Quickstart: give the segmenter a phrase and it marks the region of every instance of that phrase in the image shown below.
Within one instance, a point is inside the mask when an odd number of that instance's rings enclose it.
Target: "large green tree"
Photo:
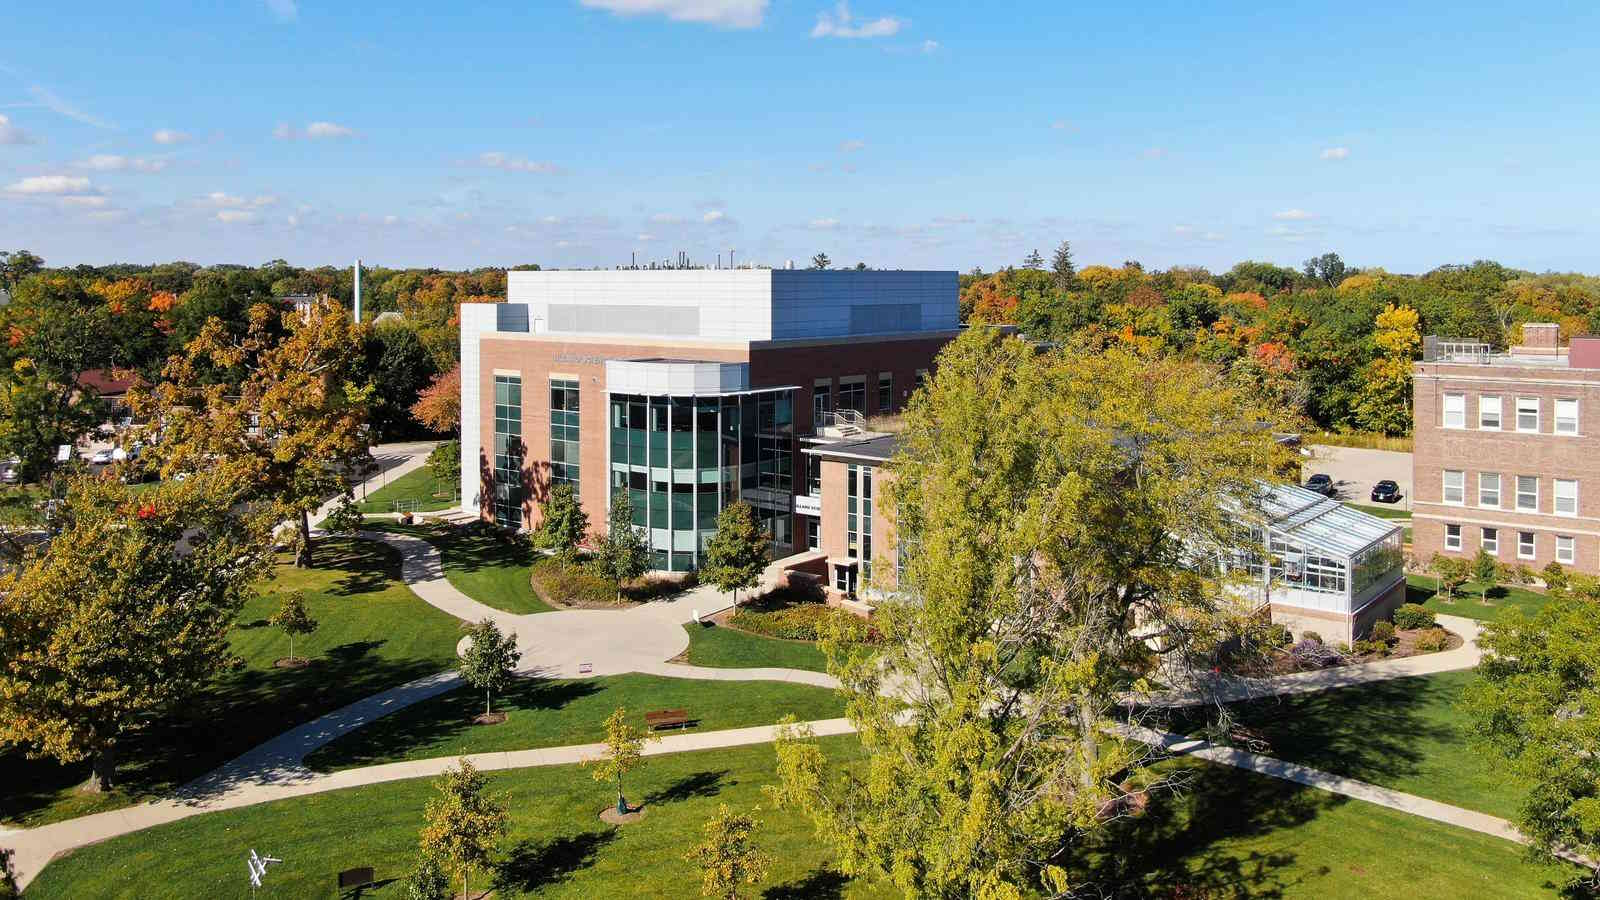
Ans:
[[[622,584],[643,575],[649,569],[650,553],[643,531],[634,524],[634,510],[629,492],[625,489],[615,491],[612,498],[606,534],[597,546],[591,564],[595,572],[613,585],[618,603],[622,601]]]
[[[716,532],[706,544],[700,572],[700,579],[724,592],[732,592],[735,607],[738,601],[738,591],[753,588],[758,585],[760,576],[769,562],[771,538],[761,526],[752,506],[743,500],[727,504],[718,514]]]
[[[70,485],[58,535],[0,580],[0,742],[69,764],[89,759],[93,768],[84,789],[98,792],[116,784],[116,750],[125,739],[194,694],[233,660],[228,637],[235,615],[270,562],[266,524],[257,517],[241,517],[243,493],[235,482],[211,473],[134,496],[116,481],[84,478]]]
[[[564,561],[570,562],[575,559],[579,548],[588,535],[589,523],[587,514],[583,509],[573,486],[567,482],[552,486],[541,508],[542,520],[532,535],[532,543],[536,548],[552,551]]]
[[[392,440],[414,435],[418,424],[410,411],[436,374],[432,358],[414,330],[403,324],[385,324],[374,326],[367,350],[367,365],[374,388],[370,424],[379,440]]]
[[[1600,860],[1600,699],[1600,583],[1591,578],[1576,578],[1573,590],[1557,595],[1531,617],[1516,609],[1509,609],[1498,621],[1486,623],[1477,643],[1485,652],[1478,678],[1467,687],[1462,705],[1469,714],[1475,737],[1531,786],[1516,817],[1517,828],[1546,855],[1576,854]],[[1600,870],[1589,879],[1590,890],[1600,890]]]
[[[1229,667],[1228,640],[1264,628],[1227,591],[1208,561],[1231,558],[1249,545],[1244,523],[1285,452],[1272,440],[1279,414],[1208,367],[1117,352],[1045,348],[986,329],[972,329],[944,350],[929,385],[913,399],[882,493],[905,555],[899,600],[882,601],[874,617],[879,643],[857,644],[860,629],[839,628],[823,643],[867,758],[863,769],[832,770],[817,745],[792,732],[779,741],[779,803],[809,812],[844,872],[887,879],[908,897],[1010,898],[1090,889],[1079,870],[1110,809],[1161,777],[1140,745],[1107,734],[1118,725],[1123,693],[1147,683],[1189,684],[1195,674]]]

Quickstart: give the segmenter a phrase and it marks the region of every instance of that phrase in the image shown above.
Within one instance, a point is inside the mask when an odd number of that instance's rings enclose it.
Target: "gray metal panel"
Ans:
[[[700,329],[700,309],[689,306],[651,306],[620,304],[612,305],[551,303],[549,307],[549,331],[557,333],[610,334],[639,334],[690,337],[698,337]]]

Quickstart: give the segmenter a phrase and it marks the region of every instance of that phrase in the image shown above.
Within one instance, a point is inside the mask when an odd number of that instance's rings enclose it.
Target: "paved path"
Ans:
[[[358,503],[365,499],[367,495],[422,467],[438,442],[423,441],[383,444],[372,447],[371,452],[378,471],[351,489]],[[338,504],[340,497],[335,497],[321,505],[310,517],[312,528],[316,527]]]
[[[1215,702],[1229,703],[1260,698],[1318,692],[1391,679],[1434,674],[1476,668],[1483,655],[1476,642],[1481,630],[1479,621],[1463,617],[1437,615],[1438,624],[1461,637],[1464,644],[1454,650],[1258,679],[1235,679],[1204,692],[1191,691],[1156,694],[1135,699],[1136,705],[1166,708],[1192,706]]]

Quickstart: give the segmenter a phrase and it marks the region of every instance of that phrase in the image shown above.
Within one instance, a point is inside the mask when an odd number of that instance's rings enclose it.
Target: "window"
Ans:
[[[1462,526],[1458,524],[1446,524],[1444,536],[1444,549],[1452,551],[1460,551],[1462,544]]]
[[[550,478],[552,485],[566,483],[577,491],[580,483],[579,474],[579,382],[575,380],[552,379],[550,383],[551,471]]]
[[[814,517],[806,517],[807,543],[808,550],[817,550],[820,546],[820,520]]]
[[[840,379],[838,406],[839,410],[850,410],[864,414],[866,397],[865,376],[852,376]]]
[[[891,372],[881,372],[878,377],[877,400],[877,411],[881,414],[886,414],[893,411],[893,376]]]
[[[1569,565],[1575,563],[1575,539],[1570,536],[1557,535],[1556,542],[1555,560],[1560,563]]]
[[[1535,556],[1535,536],[1533,532],[1525,531],[1518,531],[1517,555],[1519,559],[1533,559]]]
[[[1501,476],[1497,473],[1480,473],[1479,480],[1479,506],[1483,507],[1496,508],[1500,507]]]
[[[1464,472],[1457,470],[1444,470],[1443,475],[1443,503],[1457,505],[1464,505]]]
[[[1577,516],[1578,498],[1578,484],[1576,480],[1566,479],[1554,479],[1553,498],[1554,511],[1556,515],[1571,516]]]
[[[1461,429],[1465,428],[1465,395],[1460,393],[1445,393],[1443,397],[1443,424],[1444,428]]]
[[[1516,479],[1517,494],[1516,499],[1516,509],[1526,511],[1538,511],[1538,480],[1536,476],[1518,475]]]
[[[870,577],[870,566],[872,558],[873,467],[847,465],[847,485],[846,552],[849,557],[862,559],[862,577]]]
[[[1498,530],[1494,528],[1486,528],[1481,528],[1481,546],[1484,552],[1492,556],[1498,556]]]
[[[520,376],[494,375],[494,514],[497,524],[509,528],[521,528],[523,503],[521,380]]]
[[[831,398],[832,384],[831,379],[819,379],[814,382],[813,399],[813,428],[820,428],[831,424],[832,396]]]
[[[1501,430],[1502,414],[1501,396],[1480,396],[1479,404],[1480,420],[1479,428],[1483,430]]]
[[[1554,431],[1558,434],[1574,435],[1578,434],[1579,425],[1578,420],[1578,401],[1574,399],[1558,399],[1554,401],[1555,416]]]
[[[1539,398],[1518,397],[1516,401],[1517,414],[1516,428],[1517,432],[1531,432],[1535,433],[1539,431]]]

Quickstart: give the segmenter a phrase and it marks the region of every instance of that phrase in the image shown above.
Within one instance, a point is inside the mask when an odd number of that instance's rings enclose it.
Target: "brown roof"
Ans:
[[[80,386],[93,389],[101,396],[126,394],[128,390],[134,382],[134,377],[122,378],[117,378],[110,369],[91,369],[81,372],[78,376],[77,381]]]

